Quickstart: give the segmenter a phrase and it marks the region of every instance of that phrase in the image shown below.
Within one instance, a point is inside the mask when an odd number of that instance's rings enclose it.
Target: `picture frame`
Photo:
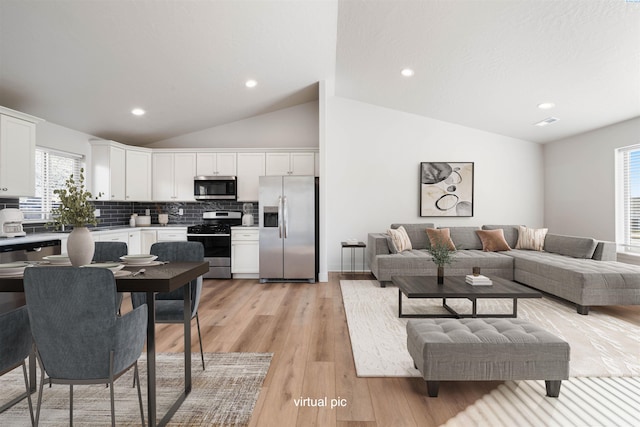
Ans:
[[[419,183],[420,189],[420,217],[473,217],[474,213],[474,162],[421,162]]]

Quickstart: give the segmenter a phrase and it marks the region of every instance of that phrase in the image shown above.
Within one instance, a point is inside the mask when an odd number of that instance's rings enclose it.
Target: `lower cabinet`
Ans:
[[[149,254],[151,246],[157,241],[157,234],[155,230],[140,230],[141,241],[140,248],[140,253],[145,254]]]
[[[231,271],[234,278],[258,278],[259,274],[259,230],[256,228],[239,228],[231,230]]]

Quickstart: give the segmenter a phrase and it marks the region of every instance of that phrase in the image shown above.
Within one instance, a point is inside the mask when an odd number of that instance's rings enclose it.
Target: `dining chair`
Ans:
[[[152,255],[157,255],[157,260],[162,261],[176,262],[183,261],[204,261],[204,248],[201,242],[176,241],[171,242],[162,242],[154,243],[149,250]],[[182,324],[184,321],[184,292],[182,287],[171,292],[163,293],[157,293],[155,298],[156,312],[156,323],[178,323]],[[191,320],[195,317],[197,326],[203,370],[205,370],[205,366],[201,334],[198,313],[198,307],[202,289],[202,275],[191,282]],[[144,293],[132,293],[132,305],[136,307],[144,303],[146,296]]]
[[[137,361],[141,354],[145,342],[147,323],[147,305],[143,304],[122,316],[116,316],[116,285],[113,273],[109,269],[66,267],[40,267],[24,269],[24,290],[33,338],[36,348],[36,354],[41,370],[41,379],[35,419],[35,426],[39,423],[45,372],[53,384],[68,384],[70,388],[70,423],[73,424],[73,384],[108,384],[110,390],[112,426],[115,426],[115,407],[113,382],[133,366],[138,385],[138,396],[141,419],[144,426],[144,414],[138,376]]]
[[[127,243],[114,241],[97,241],[95,244],[95,249],[93,259],[94,262],[121,262],[120,257],[127,255],[128,251]],[[118,293],[118,297],[117,306],[118,312],[119,314],[124,295],[123,293]]]
[[[31,418],[31,424],[34,425],[34,419],[31,396],[27,373],[25,360],[28,356],[32,347],[32,340],[27,309],[26,305],[0,315],[0,376],[6,374],[22,364],[26,394]],[[22,395],[0,407],[0,412],[3,412],[25,397]]]

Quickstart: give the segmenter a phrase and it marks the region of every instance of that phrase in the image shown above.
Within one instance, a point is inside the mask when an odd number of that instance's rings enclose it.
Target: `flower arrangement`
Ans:
[[[58,189],[53,191],[60,199],[60,204],[51,211],[52,217],[52,222],[47,225],[52,225],[57,229],[62,229],[66,225],[72,225],[75,227],[83,227],[87,225],[97,225],[97,220],[94,213],[94,207],[90,200],[93,198],[92,192],[86,191],[84,184],[84,169],[80,169],[80,174],[77,184],[72,173],[65,182],[66,188]]]
[[[432,257],[434,263],[439,267],[444,267],[444,265],[450,265],[454,259],[453,255],[457,252],[454,248],[453,250],[444,242],[438,240],[435,244],[430,246],[427,251]]]

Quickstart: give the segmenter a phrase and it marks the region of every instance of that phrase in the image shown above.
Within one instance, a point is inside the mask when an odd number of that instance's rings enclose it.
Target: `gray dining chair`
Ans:
[[[73,423],[73,384],[108,384],[110,389],[112,426],[115,426],[115,407],[113,382],[132,367],[137,380],[141,419],[144,426],[144,413],[138,375],[137,361],[141,354],[145,342],[147,323],[147,305],[143,304],[121,317],[116,315],[116,288],[114,274],[109,269],[66,267],[36,267],[24,269],[24,288],[32,334],[41,371],[41,379],[35,419],[36,427],[39,422],[45,372],[53,384],[70,384],[70,422]]]
[[[32,347],[32,340],[27,309],[26,305],[0,315],[0,376],[5,374],[22,365],[26,393],[32,425],[34,425],[34,419],[31,396],[28,379],[25,360],[28,356]],[[25,397],[23,394],[0,407],[0,412],[3,412]]]
[[[183,261],[204,261],[204,248],[201,242],[176,241],[171,242],[162,242],[154,243],[150,249],[150,253],[158,256],[157,260],[162,261],[176,262]],[[156,323],[184,323],[184,292],[182,287],[171,292],[165,293],[157,293],[155,298],[156,312]],[[200,298],[202,291],[202,278],[201,276],[191,282],[191,319],[195,318],[196,320],[203,371],[205,367],[201,334],[198,313],[198,307]],[[146,296],[144,293],[132,293],[132,305],[136,307],[144,303]]]
[[[114,241],[97,241],[95,244],[95,249],[93,259],[94,262],[121,262],[120,257],[127,255],[128,251],[127,243]],[[118,312],[119,314],[124,295],[123,293],[118,293],[118,299],[117,304]]]

